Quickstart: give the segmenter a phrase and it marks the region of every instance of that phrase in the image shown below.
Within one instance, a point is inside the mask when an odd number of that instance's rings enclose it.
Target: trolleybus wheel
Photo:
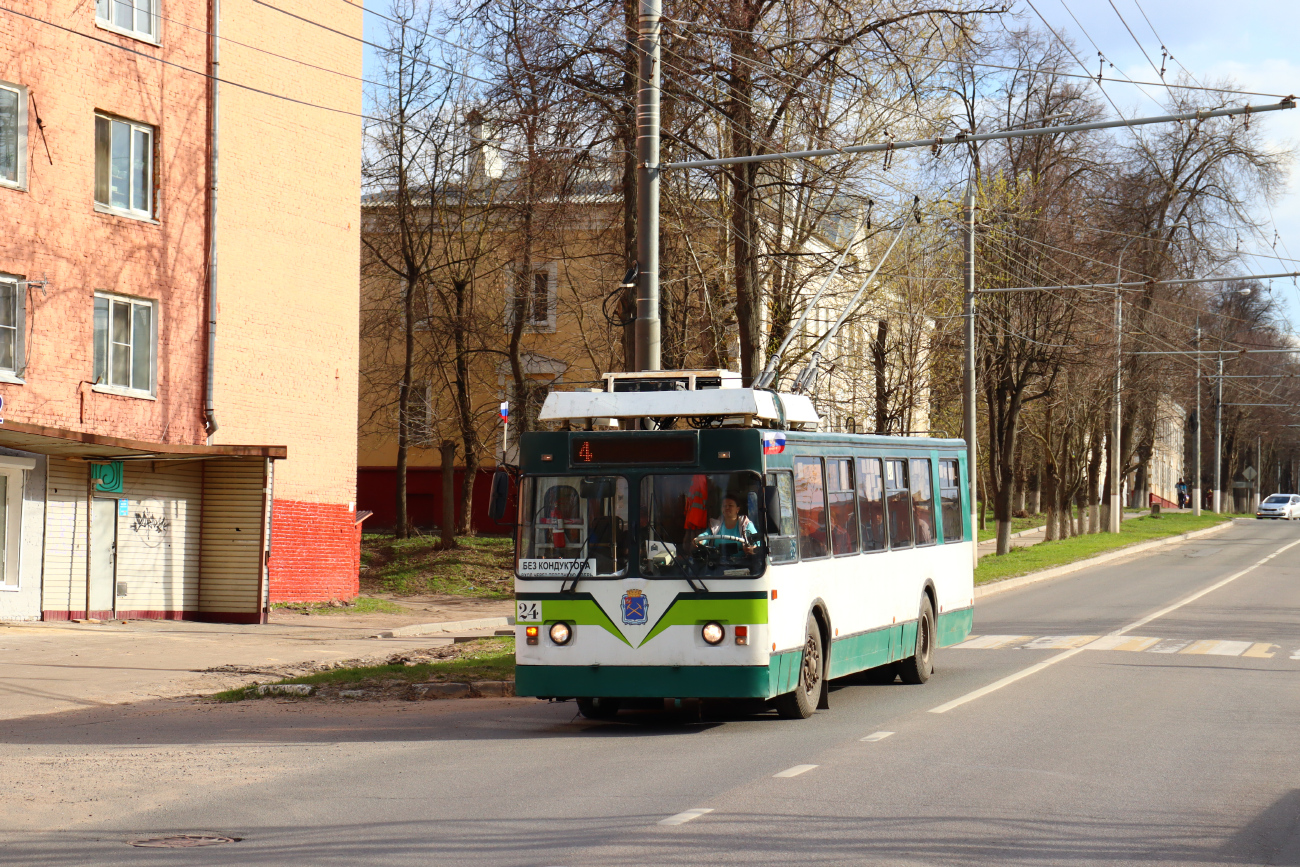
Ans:
[[[901,679],[908,684],[923,684],[929,679],[933,671],[933,653],[935,642],[935,618],[932,604],[928,596],[923,596],[917,628],[917,635],[914,655],[897,663]]]
[[[823,668],[824,662],[820,628],[815,618],[809,614],[807,625],[807,636],[803,650],[798,683],[794,691],[777,697],[775,703],[778,714],[783,719],[805,719],[811,716],[817,707],[822,690]]]
[[[596,720],[610,720],[616,716],[623,702],[618,698],[598,697],[576,698],[579,712],[587,719]]]

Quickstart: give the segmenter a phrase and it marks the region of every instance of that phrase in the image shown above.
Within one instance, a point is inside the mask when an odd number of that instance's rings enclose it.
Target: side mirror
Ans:
[[[509,475],[507,471],[498,469],[494,475],[491,484],[488,510],[490,519],[499,523],[503,521],[506,513],[510,488]]]
[[[765,501],[765,517],[766,531],[768,535],[780,535],[781,530],[779,522],[780,506],[778,488],[774,485],[766,485],[764,489]],[[751,494],[751,497],[756,498],[756,494]]]

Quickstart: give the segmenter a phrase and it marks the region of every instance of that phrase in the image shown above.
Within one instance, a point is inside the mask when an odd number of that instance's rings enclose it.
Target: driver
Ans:
[[[729,494],[724,497],[722,505],[722,514],[720,518],[711,520],[707,529],[696,537],[696,544],[705,546],[739,544],[748,555],[755,552],[754,541],[758,535],[757,529],[747,516],[742,514],[738,495]]]

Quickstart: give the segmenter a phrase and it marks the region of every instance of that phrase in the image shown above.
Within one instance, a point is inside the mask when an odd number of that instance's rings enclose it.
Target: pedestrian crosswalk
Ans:
[[[1300,661],[1300,647],[1287,653],[1280,644],[1265,642],[1198,639],[1179,639],[1122,635],[1063,635],[1043,636],[1011,635],[973,635],[952,649],[976,650],[981,649],[1061,650],[1079,649],[1088,650],[1104,650],[1153,653],[1258,658],[1264,659],[1283,658]]]

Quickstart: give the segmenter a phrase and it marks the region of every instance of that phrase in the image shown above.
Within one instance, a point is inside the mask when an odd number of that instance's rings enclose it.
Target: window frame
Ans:
[[[832,548],[830,536],[828,506],[826,494],[826,471],[824,458],[819,455],[797,455],[792,458],[792,468],[795,478],[795,508],[796,526],[799,542],[799,562],[810,562],[832,558]],[[821,511],[821,528],[825,553],[814,556],[807,556],[804,551],[804,541],[806,537],[803,531],[803,525],[799,518],[799,462],[814,462],[820,473]]]
[[[92,369],[91,378],[93,391],[120,396],[151,400],[157,400],[158,385],[157,377],[159,318],[159,304],[158,300],[96,290],[93,296],[94,300],[105,299],[109,305],[109,317],[104,376],[111,379],[112,361],[112,314],[114,302],[131,304],[132,336],[132,352],[134,357],[134,309],[137,305],[150,307],[149,390],[115,385],[108,381],[100,383],[94,370],[95,340],[92,304],[92,344],[91,351]]]
[[[939,536],[935,514],[935,506],[934,463],[928,455],[923,457],[911,457],[907,458],[909,490],[911,497],[911,508],[913,535],[912,543],[915,548],[928,547],[939,544]],[[919,499],[919,493],[916,481],[918,474],[915,467],[916,463],[924,463],[926,471],[925,475],[926,487],[929,493],[928,501],[932,538],[928,541],[920,541],[920,525],[918,505],[926,501]]]
[[[859,549],[861,554],[868,555],[891,551],[889,532],[888,490],[886,481],[884,463],[886,459],[878,455],[856,455],[855,460],[855,481],[859,482],[857,495],[858,499],[857,505],[859,524]],[[883,544],[878,548],[866,549],[863,543],[864,536],[862,523],[863,515],[861,504],[866,487],[861,483],[867,475],[862,472],[862,461],[876,461],[878,465],[880,485],[880,507],[882,538]]]
[[[765,490],[770,479],[776,491],[779,507],[785,505],[781,492],[780,476],[787,480],[791,497],[788,505],[794,525],[792,534],[776,533],[767,533],[768,560],[773,566],[799,563],[799,539],[797,510],[794,499],[794,482],[793,469],[766,469],[763,474],[763,482]],[[773,539],[788,539],[792,541],[789,551],[794,555],[788,558],[777,558],[774,554],[775,547],[773,543]],[[780,525],[781,520],[780,507],[775,519],[778,530],[783,529]],[[764,521],[771,521],[772,517],[765,509]]]
[[[21,275],[14,275],[0,272],[0,283],[10,283],[14,284],[15,312],[13,329],[15,333],[14,357],[15,367],[11,370],[0,366],[0,382],[14,384],[25,384],[25,336],[26,278]]]
[[[137,5],[140,0],[106,0],[110,10],[115,3],[131,2],[133,27],[125,28],[113,22],[111,11],[107,18],[100,17],[100,10],[103,0],[96,0],[94,16],[95,27],[156,46],[161,46],[161,28],[162,18],[160,10],[161,0],[150,0],[151,10],[149,14],[153,30],[152,34],[136,29],[134,25],[140,13]]]
[[[942,544],[957,544],[965,541],[963,490],[961,483],[960,463],[957,458],[946,458],[940,457],[938,461],[939,467],[939,510],[944,531],[940,536]],[[958,520],[956,528],[956,534],[954,538],[949,538],[950,529],[945,513],[945,497],[949,492],[955,494]],[[949,486],[944,486],[943,464],[951,464],[953,469],[953,484]]]
[[[0,80],[0,89],[14,93],[17,99],[16,128],[15,178],[12,182],[0,176],[0,188],[10,189],[24,192],[28,191],[28,160],[27,149],[28,127],[28,90],[26,86],[6,81]]]
[[[833,557],[855,556],[862,553],[860,522],[857,510],[857,477],[855,457],[851,455],[845,456],[828,456],[824,458],[825,498],[827,502],[827,532],[830,551]],[[851,527],[853,543],[849,550],[842,553],[836,553],[832,506],[830,500],[832,493],[847,493],[852,514]],[[830,461],[843,461],[849,465],[849,489],[845,491],[832,491],[830,487],[832,477],[829,468]]]
[[[527,304],[523,312],[525,319],[523,330],[524,334],[555,333],[557,329],[558,285],[558,264],[553,262],[533,266],[526,280],[521,280],[522,270],[518,265],[512,265],[506,270],[505,305],[505,322],[507,329],[513,329],[516,312],[516,298],[519,291],[527,292]],[[535,300],[534,281],[539,274],[545,274],[547,278],[547,315],[544,321],[533,316],[533,304]]]
[[[906,456],[887,457],[883,458],[883,476],[886,511],[886,534],[889,550],[909,550],[917,547],[915,538],[911,486],[910,458]],[[891,491],[895,493],[901,492],[907,495],[903,498],[907,505],[907,512],[905,524],[909,532],[906,544],[895,544],[893,529],[894,510],[891,503]],[[889,468],[891,463],[900,464],[905,474],[904,487],[891,488],[889,483],[890,475]]]
[[[96,109],[94,114],[96,126],[95,133],[95,175],[93,195],[95,211],[133,219],[156,223],[157,202],[158,198],[157,169],[158,128],[153,125]],[[121,207],[112,204],[112,123],[122,123],[129,127],[132,157],[134,153],[137,132],[145,132],[149,136],[145,188],[148,198],[147,208]],[[105,190],[108,201],[102,201],[98,198],[100,177],[98,124],[101,119],[109,123],[109,136],[108,165],[104,167],[105,177]],[[129,187],[134,187],[133,178],[127,182]]]

